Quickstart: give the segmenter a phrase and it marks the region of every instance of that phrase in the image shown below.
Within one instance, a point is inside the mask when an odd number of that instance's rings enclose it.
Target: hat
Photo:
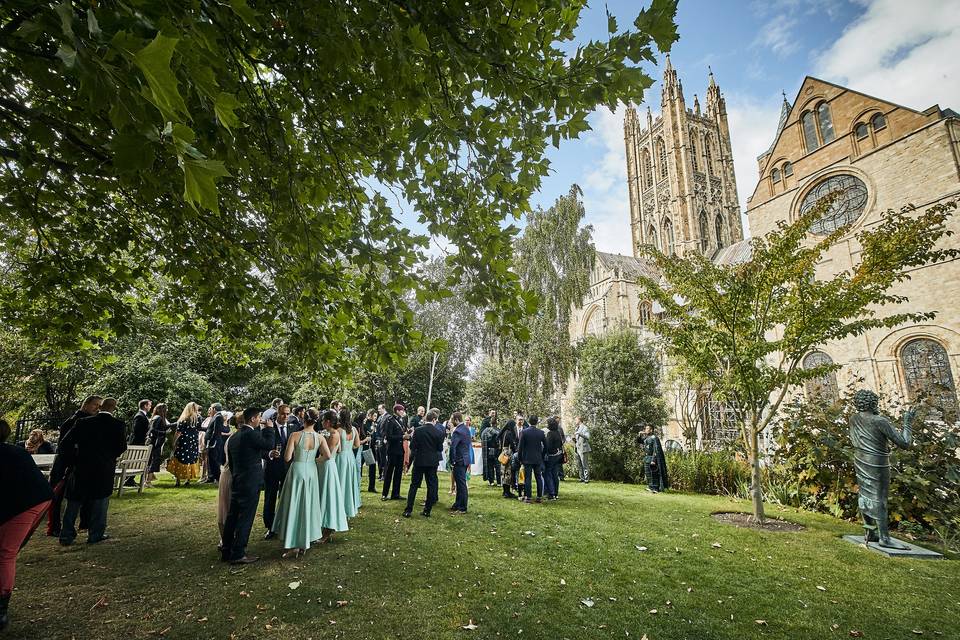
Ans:
[[[404,405],[398,403],[394,405],[393,409],[395,412],[398,411],[405,410],[405,409]]]

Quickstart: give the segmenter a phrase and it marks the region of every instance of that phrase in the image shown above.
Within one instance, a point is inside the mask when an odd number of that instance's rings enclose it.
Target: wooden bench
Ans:
[[[117,495],[120,496],[124,487],[125,481],[139,473],[141,477],[139,482],[138,493],[142,493],[145,484],[146,476],[148,471],[152,445],[128,445],[127,449],[119,459],[115,473],[115,477],[117,480]]]
[[[44,475],[44,476],[49,478],[56,455],[54,454],[34,454],[32,457],[34,462]]]

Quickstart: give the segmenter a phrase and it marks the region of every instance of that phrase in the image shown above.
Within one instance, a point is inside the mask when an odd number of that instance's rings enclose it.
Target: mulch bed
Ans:
[[[739,512],[719,512],[711,514],[713,518],[721,522],[742,528],[747,528],[756,530],[780,532],[798,532],[802,531],[806,528],[801,525],[776,518],[766,517],[762,525],[753,522],[751,514]]]

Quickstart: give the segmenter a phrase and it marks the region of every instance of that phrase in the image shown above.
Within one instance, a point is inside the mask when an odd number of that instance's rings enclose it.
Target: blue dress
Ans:
[[[339,476],[337,461],[339,450],[331,452],[333,456],[328,460],[324,460],[318,456],[317,461],[319,484],[321,523],[323,528],[339,531],[348,531],[347,517],[345,509],[343,491]]]
[[[359,478],[356,465],[356,457],[353,451],[353,440],[347,440],[345,430],[340,429],[340,440],[339,451],[336,458],[340,483],[343,489],[344,509],[348,518],[356,517],[360,506],[359,499]],[[357,438],[356,430],[352,432],[352,437]]]
[[[322,527],[318,468],[316,462],[320,444],[319,434],[312,432],[303,432],[294,447],[292,460],[285,477],[272,529],[282,540],[285,549],[309,549],[312,542],[322,537]],[[312,441],[312,448],[305,448]]]

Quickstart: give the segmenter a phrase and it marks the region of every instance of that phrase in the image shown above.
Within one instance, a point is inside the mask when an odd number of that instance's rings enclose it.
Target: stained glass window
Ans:
[[[674,242],[674,232],[672,223],[669,218],[664,218],[662,225],[663,252],[670,256],[674,255],[675,251]]]
[[[699,222],[700,244],[701,250],[704,254],[707,252],[709,243],[709,231],[706,211],[701,211],[699,215]]]
[[[839,398],[839,394],[835,371],[828,371],[816,377],[806,381],[805,386],[808,398],[834,402]],[[828,355],[820,351],[815,351],[806,355],[802,362],[803,369],[811,369],[822,366],[834,364],[832,358]]]
[[[667,161],[667,156],[665,146],[663,140],[658,138],[657,143],[657,150],[659,165],[659,174],[661,178],[666,178],[668,174]]]
[[[948,419],[955,419],[957,412],[957,403],[956,392],[948,354],[941,344],[933,340],[925,338],[919,338],[910,341],[901,348],[900,359],[909,398],[913,401],[925,397],[931,398],[934,406],[941,415]]]
[[[867,205],[867,192],[866,185],[857,177],[847,174],[842,174],[829,177],[819,183],[807,193],[800,204],[799,212],[801,216],[811,208],[815,206],[820,199],[832,193],[840,192],[824,215],[811,226],[811,232],[818,235],[827,235],[850,224],[859,218]]]
[[[819,140],[817,135],[815,117],[813,112],[808,111],[803,114],[801,118],[804,139],[806,148],[808,152],[815,150],[820,146]]]
[[[826,144],[834,140],[835,136],[828,104],[824,102],[817,107],[817,112],[819,127],[820,137],[822,144]]]

